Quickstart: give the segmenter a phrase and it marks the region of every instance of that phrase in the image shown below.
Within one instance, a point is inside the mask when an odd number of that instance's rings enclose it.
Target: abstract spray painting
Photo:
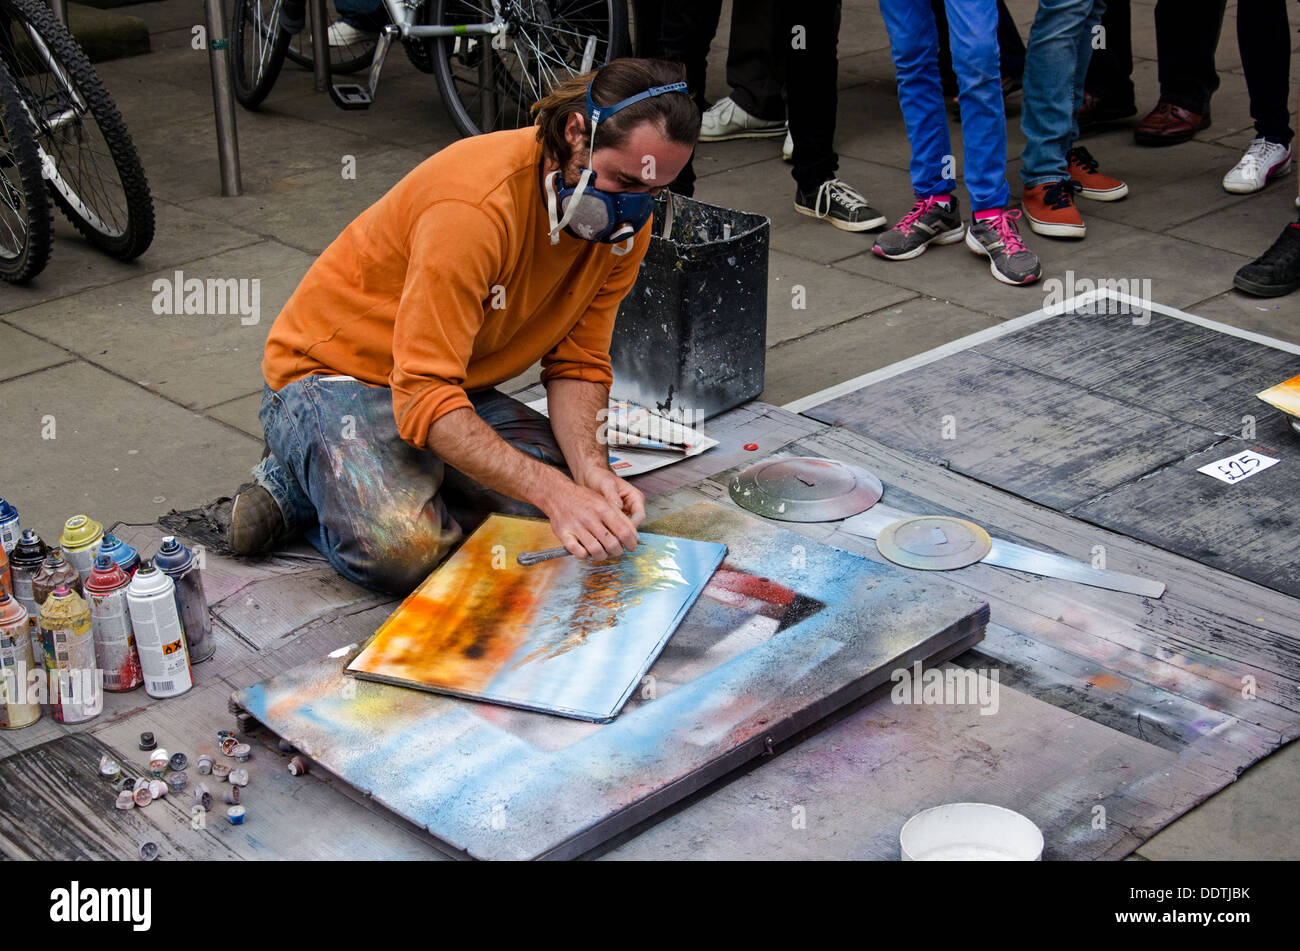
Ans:
[[[515,561],[519,553],[556,546],[556,539],[546,520],[493,515],[406,599],[345,670],[361,678],[596,722],[611,721],[620,711],[725,556],[726,545],[643,533],[636,551],[596,563],[566,556],[524,568]]]

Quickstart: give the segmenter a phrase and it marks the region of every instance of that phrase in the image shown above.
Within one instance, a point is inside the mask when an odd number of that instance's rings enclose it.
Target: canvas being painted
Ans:
[[[556,546],[556,539],[546,520],[493,515],[388,618],[345,670],[357,677],[597,722],[614,719],[725,556],[726,545],[643,533],[636,551],[596,563],[567,556],[524,568],[515,561],[519,553]]]

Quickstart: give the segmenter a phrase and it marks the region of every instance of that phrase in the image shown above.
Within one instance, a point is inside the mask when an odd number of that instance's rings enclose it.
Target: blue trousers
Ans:
[[[1041,0],[1027,42],[1021,120],[1021,127],[1027,141],[1021,154],[1023,182],[1027,187],[1069,178],[1066,154],[1078,138],[1077,111],[1082,103],[1085,79],[1092,53],[1093,29],[1099,24],[1106,5],[1100,0]]]
[[[973,212],[1007,206],[1010,190],[1006,178],[1006,128],[997,37],[998,18],[996,0],[945,0],[953,65],[958,81],[964,148],[964,174]],[[952,151],[938,62],[938,33],[929,0],[880,0],[880,8],[887,28],[896,74],[899,98],[912,152],[909,174],[917,197],[950,193],[955,189],[956,161]]]
[[[276,500],[291,532],[302,529],[307,540],[346,578],[369,589],[406,595],[491,511],[541,517],[538,509],[485,487],[444,464],[435,454],[412,447],[398,435],[389,388],[363,384],[352,378],[314,375],[274,391],[265,386],[259,416],[271,452],[252,472]],[[512,446],[550,465],[564,469],[564,458],[545,416],[493,389],[469,394],[477,414]]]

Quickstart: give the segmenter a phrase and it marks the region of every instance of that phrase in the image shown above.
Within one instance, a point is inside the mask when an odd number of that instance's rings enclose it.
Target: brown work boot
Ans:
[[[1156,106],[1139,124],[1135,130],[1135,139],[1138,144],[1150,146],[1161,146],[1175,144],[1190,140],[1196,132],[1210,127],[1211,123],[1208,108],[1205,114],[1200,114],[1162,100]]]
[[[1022,207],[1032,230],[1040,234],[1053,237],[1083,238],[1086,233],[1086,227],[1073,199],[1074,186],[1070,180],[1062,180],[1024,188],[1022,196]]]
[[[256,555],[272,549],[283,539],[287,531],[284,519],[278,504],[268,490],[258,483],[251,483],[242,487],[236,494],[232,504],[228,534],[228,546],[235,555]]]
[[[1098,162],[1085,148],[1076,146],[1067,152],[1068,171],[1071,179],[1079,185],[1079,194],[1090,199],[1100,201],[1114,201],[1124,198],[1128,193],[1128,185],[1123,181],[1100,172]]]

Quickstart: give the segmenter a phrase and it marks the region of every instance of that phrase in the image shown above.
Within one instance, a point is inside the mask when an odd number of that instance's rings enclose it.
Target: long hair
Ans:
[[[593,101],[599,106],[609,106],[653,87],[685,80],[684,67],[678,63],[652,59],[619,58],[597,70],[565,79],[532,107],[538,138],[546,155],[563,167],[569,163],[572,150],[565,136],[565,126],[571,113],[576,112],[586,117],[586,93],[590,83]],[[697,106],[686,91],[651,97],[627,107],[599,123],[602,147],[620,147],[633,128],[646,121],[656,123],[664,137],[677,144],[695,146],[700,130],[700,116]],[[584,144],[590,149],[590,127],[589,123],[584,132]]]

